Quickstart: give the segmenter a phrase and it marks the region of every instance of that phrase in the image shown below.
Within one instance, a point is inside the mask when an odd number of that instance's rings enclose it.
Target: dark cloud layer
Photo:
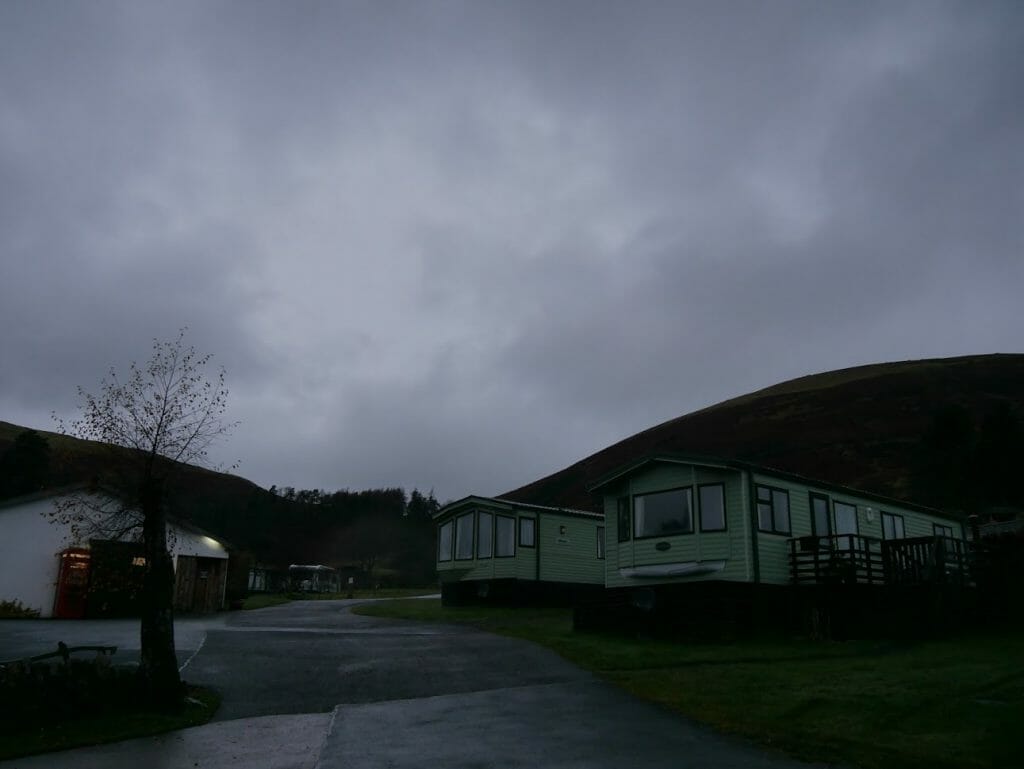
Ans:
[[[0,419],[47,428],[51,411],[73,415],[76,385],[94,388],[105,370],[147,356],[150,340],[189,325],[191,341],[228,369],[232,416],[243,424],[217,455],[262,485],[338,488],[393,484],[436,488],[440,497],[499,492],[536,478],[653,423],[792,376],[882,360],[1021,350],[1024,218],[1024,13],[1018,3],[462,3],[13,3],[0,12]]]

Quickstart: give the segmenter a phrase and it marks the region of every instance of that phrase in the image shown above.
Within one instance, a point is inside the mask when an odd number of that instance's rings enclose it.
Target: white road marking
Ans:
[[[193,653],[179,668],[179,673],[183,672],[184,670],[190,663],[203,647],[205,643],[207,636],[205,632],[203,637],[198,647]]]

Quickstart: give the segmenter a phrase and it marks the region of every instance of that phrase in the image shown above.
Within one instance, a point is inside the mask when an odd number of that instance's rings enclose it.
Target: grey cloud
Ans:
[[[107,369],[146,356],[150,340],[189,325],[191,341],[228,368],[232,416],[244,423],[216,457],[259,483],[334,488],[393,484],[436,488],[440,497],[499,492],[542,475],[653,423],[790,376],[879,360],[1019,349],[1024,143],[1022,11],[1017,3],[648,3],[596,6],[592,3],[189,3],[168,5],[65,3],[61,7],[11,3],[0,8],[0,322],[0,419],[48,428],[50,410],[72,411],[75,385],[92,386]]]

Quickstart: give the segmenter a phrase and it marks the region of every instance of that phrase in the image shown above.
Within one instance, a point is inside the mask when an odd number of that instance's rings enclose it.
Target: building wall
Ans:
[[[753,578],[750,563],[750,532],[746,521],[749,509],[743,473],[732,469],[661,463],[620,483],[605,496],[606,556],[605,572],[607,588],[657,584],[678,584],[718,580],[747,581]],[[690,533],[637,539],[631,535],[628,541],[618,542],[618,498],[629,497],[632,512],[632,498],[636,495],[691,486],[694,496],[694,531]],[[701,532],[697,513],[697,489],[699,485],[722,483],[725,491],[726,531]],[[721,571],[697,576],[650,579],[624,576],[623,571],[634,567],[661,564],[700,563],[726,561]],[[659,543],[668,544],[668,550],[658,550]]]
[[[773,584],[784,584],[790,581],[788,540],[813,534],[810,497],[812,493],[828,498],[833,530],[835,526],[834,508],[836,502],[855,506],[858,534],[879,539],[883,539],[882,512],[903,516],[906,538],[933,536],[933,524],[950,526],[957,538],[964,538],[963,525],[940,516],[933,515],[897,504],[882,502],[856,494],[815,485],[783,480],[769,474],[755,473],[752,477],[754,483],[788,491],[791,526],[791,533],[785,535],[758,531],[758,551],[761,582]]]
[[[69,524],[55,521],[51,516],[60,497],[49,497],[0,507],[0,600],[17,600],[27,607],[40,610],[40,617],[52,617],[59,566],[58,553],[69,547],[88,547],[88,539],[76,539]],[[209,537],[168,524],[168,545],[177,567],[178,556],[192,556],[226,561],[229,557],[223,546]]]
[[[192,556],[208,558],[228,559],[228,554],[224,546],[210,536],[204,535],[169,524],[168,529],[168,547],[177,562],[178,556]]]
[[[604,584],[604,562],[597,557],[597,531],[605,524],[599,519],[560,515],[553,513],[540,513],[538,532],[538,545],[540,561],[539,581],[587,584]]]
[[[814,493],[828,498],[834,528],[834,502],[840,502],[855,506],[858,534],[882,539],[882,513],[892,513],[903,517],[906,538],[932,536],[934,524],[952,526],[955,537],[964,538],[963,525],[944,517],[822,486],[781,478],[770,473],[678,463],[656,463],[607,488],[604,497],[606,541],[605,585],[609,588],[648,586],[658,584],[683,584],[712,581],[760,582],[771,584],[787,584],[790,579],[789,565],[790,539],[812,534],[810,494]],[[632,532],[629,540],[618,543],[618,499],[629,497],[632,520],[633,498],[637,495],[691,486],[694,496],[694,531],[690,533],[637,539]],[[788,493],[790,526],[785,533],[761,532],[757,526],[754,495],[759,484]],[[727,527],[726,532],[701,532],[698,517],[697,487],[709,483],[724,483]],[[662,564],[705,563],[725,560],[722,571],[692,576],[645,578],[626,576],[624,569]],[[756,536],[757,560],[755,565],[752,545]]]
[[[757,531],[758,567],[761,582],[772,584],[785,584],[790,581],[789,548],[788,539],[812,534],[809,495],[811,491],[821,491],[803,485],[777,479],[773,476],[754,473],[751,480],[753,486],[763,485],[776,489],[780,489],[788,493],[791,530],[786,535]],[[756,523],[751,522],[751,527],[756,529]],[[748,519],[752,516],[748,509]],[[756,492],[752,488],[751,495]]]
[[[228,554],[223,545],[211,537],[172,525],[168,525],[168,544],[174,560],[176,586],[175,591],[175,610],[206,613],[216,611],[224,607],[226,591]]]
[[[220,558],[207,558],[188,555],[178,555],[176,561],[174,607],[176,611],[207,613],[214,612],[224,607],[228,559]]]
[[[527,578],[535,573],[535,550],[518,547],[519,516],[506,510],[496,510],[482,506],[460,510],[455,514],[438,519],[436,524],[439,528],[445,521],[453,521],[453,530],[452,559],[448,561],[437,561],[437,568],[442,581],[453,579],[464,581],[478,581],[498,579]],[[477,538],[478,516],[480,511],[516,518],[514,556],[496,557],[492,554],[489,558],[477,558]],[[473,515],[473,559],[455,559],[455,533],[456,521],[464,515]],[[492,539],[495,534],[492,527]]]
[[[539,537],[540,528],[542,524],[538,515],[534,512],[516,511],[516,555],[514,567],[514,577],[518,580],[536,580],[538,572],[538,562],[540,549],[536,544],[533,548],[520,546],[520,529],[523,519],[534,521],[535,543]]]
[[[80,544],[70,540],[68,528],[52,521],[47,514],[53,510],[53,499],[40,499],[17,506],[0,509],[0,600],[19,601],[28,608],[39,610],[41,618],[52,616],[59,565],[58,553],[66,548]]]
[[[437,560],[437,568],[442,582],[455,581],[480,581],[501,579],[538,580],[538,559],[540,559],[539,580],[546,581],[591,584],[603,584],[603,564],[597,557],[597,528],[603,525],[600,517],[585,518],[532,509],[498,510],[482,504],[472,509],[474,520],[474,558],[465,560],[455,560],[453,543],[453,559],[446,561]],[[481,511],[515,518],[515,555],[510,557],[477,558],[475,533],[478,525],[478,515]],[[535,546],[521,547],[519,538],[522,519],[535,521]],[[467,509],[439,518],[435,523],[439,527],[447,521],[454,521],[471,511]]]

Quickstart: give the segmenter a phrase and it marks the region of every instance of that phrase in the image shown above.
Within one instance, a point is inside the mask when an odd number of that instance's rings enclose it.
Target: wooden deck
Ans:
[[[957,539],[936,536],[884,541],[867,535],[839,535],[802,537],[789,540],[791,581],[795,584],[854,584],[881,585],[970,584],[970,556],[967,543]]]

